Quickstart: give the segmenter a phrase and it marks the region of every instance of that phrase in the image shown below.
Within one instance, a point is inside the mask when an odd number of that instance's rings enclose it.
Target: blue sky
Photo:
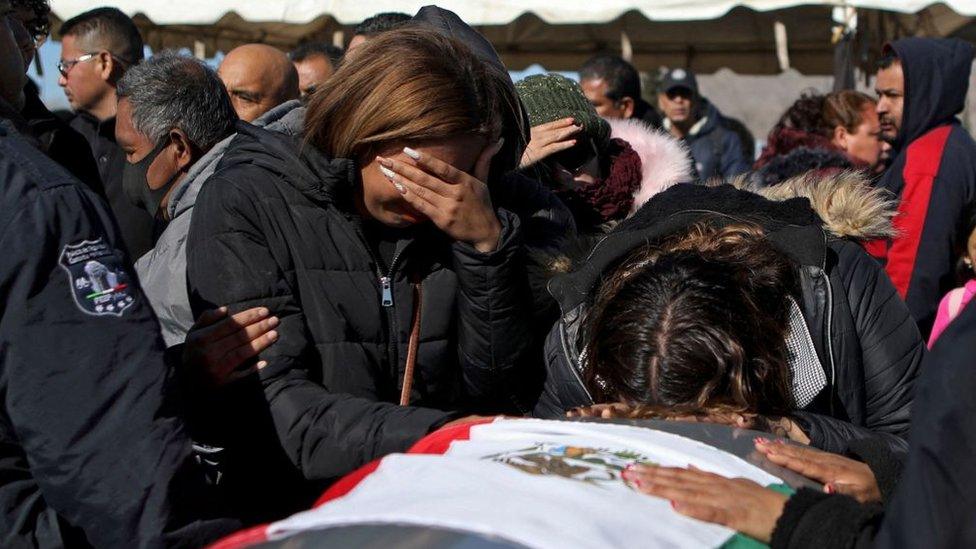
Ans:
[[[57,66],[60,56],[60,43],[48,39],[39,50],[39,55],[44,74],[39,76],[36,69],[36,64],[32,64],[27,74],[37,83],[41,91],[41,98],[50,110],[69,109],[67,101],[62,90],[58,84],[58,76]],[[219,53],[212,59],[205,60],[214,68],[224,56]],[[147,47],[145,51],[147,56],[151,55],[151,50]]]
[[[60,44],[49,40],[44,43],[39,51],[40,58],[44,73],[43,77],[37,75],[36,63],[31,65],[28,74],[38,85],[41,91],[41,98],[50,109],[54,110],[69,108],[62,90],[57,84],[58,74],[56,65],[59,59],[60,49]]]

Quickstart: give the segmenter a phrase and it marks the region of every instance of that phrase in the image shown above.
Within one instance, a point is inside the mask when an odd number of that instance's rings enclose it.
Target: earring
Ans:
[[[964,258],[963,261],[967,268],[967,269],[974,270],[974,268],[973,261],[969,258]]]

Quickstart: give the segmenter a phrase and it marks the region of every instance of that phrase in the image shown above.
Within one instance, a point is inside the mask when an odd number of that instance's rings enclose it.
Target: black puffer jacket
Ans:
[[[453,417],[451,410],[482,412],[515,409],[514,388],[524,371],[524,355],[529,345],[529,317],[526,280],[520,256],[519,218],[501,209],[498,213],[503,229],[497,251],[483,255],[466,244],[454,243],[432,228],[418,230],[415,239],[399,241],[392,266],[381,266],[372,254],[351,201],[359,170],[349,159],[329,160],[310,148],[299,158],[290,139],[243,125],[239,137],[198,199],[188,241],[188,284],[196,310],[229,303],[232,312],[263,304],[281,319],[278,342],[260,355],[269,365],[260,374],[270,413],[285,453],[307,479],[331,479],[384,454],[399,451]],[[422,328],[411,407],[397,407],[414,305],[413,280],[423,281]],[[382,306],[381,277],[390,277],[392,306]]]
[[[777,523],[772,539],[771,547],[793,548],[916,547],[939,548],[974,547],[976,543],[976,495],[970,487],[976,485],[976,467],[972,466],[976,445],[976,401],[972,397],[976,387],[976,376],[972,367],[973,357],[976,352],[976,305],[970,303],[950,325],[926,358],[918,384],[918,394],[907,462],[894,494],[884,509],[877,505],[861,505],[847,497],[802,490],[790,499]]]
[[[816,447],[843,453],[848,441],[880,433],[892,448],[904,453],[914,385],[925,348],[913,321],[882,270],[857,244],[827,235],[822,222],[804,197],[777,203],[730,186],[710,188],[680,184],[652,198],[639,212],[623,223],[596,247],[586,262],[575,271],[552,280],[550,290],[560,304],[563,316],[550,333],[546,348],[547,381],[535,415],[552,418],[573,407],[592,403],[579,378],[577,337],[581,314],[604,274],[639,245],[685,229],[707,216],[719,220],[756,222],[765,228],[771,241],[796,262],[802,288],[802,312],[827,379],[827,388],[805,409],[794,414]]]

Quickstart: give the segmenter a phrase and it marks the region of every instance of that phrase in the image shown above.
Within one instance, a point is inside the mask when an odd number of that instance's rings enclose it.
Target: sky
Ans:
[[[60,56],[60,43],[49,39],[40,48],[39,55],[43,71],[43,76],[38,75],[36,63],[32,64],[28,72],[29,77],[37,83],[41,91],[41,98],[50,110],[69,109],[64,93],[58,83],[58,73],[57,66]],[[223,53],[219,53],[213,58],[204,60],[215,69],[223,57]],[[151,51],[148,47],[144,50],[147,58],[151,55]],[[190,54],[189,50],[185,50],[186,54]]]
[[[44,74],[39,77],[36,67],[36,62],[29,67],[28,76],[37,83],[41,91],[41,100],[52,110],[67,109],[68,105],[62,89],[57,85],[58,77],[57,64],[60,53],[60,44],[49,40],[42,45],[39,51],[41,64]]]

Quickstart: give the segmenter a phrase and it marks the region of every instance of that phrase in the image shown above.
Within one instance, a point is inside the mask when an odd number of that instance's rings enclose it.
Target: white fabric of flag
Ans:
[[[516,419],[503,419],[471,428],[469,440],[454,441],[444,455],[392,455],[383,459],[378,468],[346,495],[317,508],[273,524],[267,530],[270,539],[280,539],[305,530],[360,524],[399,524],[452,529],[505,539],[533,548],[678,547],[720,547],[736,532],[677,514],[666,500],[641,494],[624,483],[620,474],[630,463],[651,463],[666,466],[695,467],[724,476],[747,478],[763,485],[782,483],[780,479],[727,452],[681,436],[638,427],[617,424]]]

